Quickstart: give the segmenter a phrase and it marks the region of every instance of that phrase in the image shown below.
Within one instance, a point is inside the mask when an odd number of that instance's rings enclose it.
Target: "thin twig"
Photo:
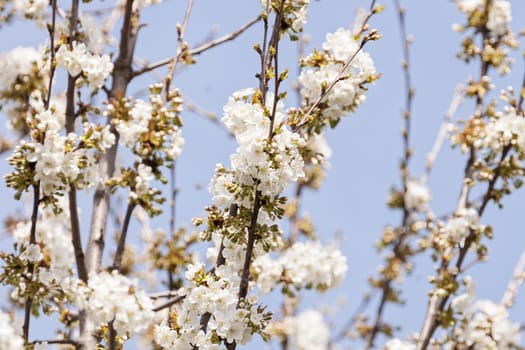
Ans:
[[[121,272],[122,265],[122,261],[126,244],[126,240],[130,222],[133,211],[137,204],[129,202],[127,206],[126,212],[124,217],[122,229],[117,246],[112,267],[112,269],[116,270]]]
[[[518,294],[518,290],[525,279],[525,250],[524,250],[514,268],[514,272],[512,274],[512,279],[510,280],[506,290],[501,299],[500,304],[506,307],[506,308],[510,308],[514,303]]]
[[[398,15],[398,19],[403,56],[402,67],[405,84],[405,109],[403,113],[404,126],[402,134],[403,142],[403,155],[400,166],[403,194],[406,195],[408,189],[409,171],[409,163],[412,153],[410,145],[410,137],[412,110],[414,91],[412,84],[410,68],[410,41],[406,29],[405,10],[401,5],[399,0],[394,1]],[[393,291],[392,286],[393,280],[389,277],[383,277],[383,282],[381,288],[381,297],[374,316],[374,321],[370,332],[367,337],[365,349],[373,348],[375,340],[382,328],[384,311],[390,296]],[[405,259],[402,256],[403,247],[405,247],[405,241],[410,237],[409,218],[410,211],[405,202],[403,200],[402,217],[402,221],[401,226],[403,229],[392,249],[394,256],[399,258],[403,263]],[[361,46],[362,48],[365,42],[363,39]],[[368,16],[371,16],[371,9]]]
[[[173,290],[166,290],[168,291],[153,293],[149,294],[150,299],[155,300],[163,298],[170,298],[178,295],[178,292]]]
[[[182,26],[177,25],[177,31],[178,35],[176,51],[175,55],[171,59],[168,64],[168,71],[165,78],[165,99],[167,102],[170,91],[170,87],[176,67],[185,49],[184,37],[186,31],[193,5],[193,0],[188,0]]]
[[[430,152],[427,155],[426,160],[426,164],[425,173],[422,179],[423,183],[427,181],[430,174],[434,165],[434,163],[442,147],[444,141],[447,135],[448,126],[453,117],[457,110],[463,99],[463,88],[460,84],[455,88],[453,97],[440,128]]]
[[[78,344],[77,343],[76,341],[69,339],[55,339],[53,340],[36,340],[29,343],[31,345],[35,345],[40,343],[55,344],[72,345],[76,348]]]
[[[201,45],[189,50],[188,55],[192,56],[196,56],[208,50],[224,43],[235,39],[236,38],[253,25],[258,22],[261,18],[259,15],[238,29],[230,33]],[[167,65],[175,58],[171,57],[159,61],[148,66],[142,68],[133,72],[133,77],[138,76],[151,71]]]
[[[33,206],[31,218],[30,240],[29,244],[35,244],[36,240],[36,231],[38,216],[40,200],[40,182],[39,182],[33,186]],[[28,342],[30,321],[31,315],[32,302],[32,298],[28,297],[25,304],[24,319],[23,328],[22,326],[23,332],[24,342],[27,343]],[[28,272],[31,279],[33,278],[34,268],[34,264],[30,263],[28,267]]]
[[[519,100],[517,104],[517,113],[520,114],[525,117],[524,113],[523,112],[523,104],[525,96],[525,72],[524,70],[524,75],[522,81]]]
[[[51,26],[49,30],[50,32],[50,71],[49,82],[46,100],[44,102],[44,108],[47,109],[49,108],[52,92],[53,81],[54,79],[55,67],[54,63],[55,57],[55,42],[56,20],[57,5],[56,2],[58,0],[51,0],[52,11],[52,15]]]
[[[184,295],[182,296],[178,296],[156,307],[152,309],[155,312],[157,312],[166,308],[168,308],[175,304],[176,304],[182,301],[186,296]]]

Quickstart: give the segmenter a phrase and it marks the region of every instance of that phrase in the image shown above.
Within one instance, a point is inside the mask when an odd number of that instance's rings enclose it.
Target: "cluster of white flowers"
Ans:
[[[515,349],[520,341],[520,324],[509,321],[509,315],[507,309],[503,306],[488,300],[476,300],[474,283],[470,277],[466,277],[463,282],[466,288],[466,292],[456,297],[452,302],[452,308],[458,315],[459,319],[451,334],[445,343],[443,349],[448,350],[456,349],[458,344],[464,344],[472,348],[479,349],[496,350]]]
[[[507,108],[502,113],[498,113],[498,115],[485,125],[482,135],[474,144],[478,148],[487,148],[492,151],[499,152],[506,146],[511,145],[515,147],[521,154],[525,154],[525,118],[517,114],[515,110],[511,108]]]
[[[80,144],[93,143],[101,152],[110,147],[115,141],[115,137],[111,132],[108,125],[102,128],[89,123],[83,124],[84,135],[89,135],[89,140],[73,133],[63,137],[59,133],[62,126],[59,122],[65,118],[59,112],[52,110],[43,110],[34,117],[38,120],[37,128],[45,133],[45,139],[43,144],[36,142],[22,144],[33,150],[27,157],[28,162],[35,162],[35,180],[38,180],[45,195],[52,195],[57,191],[64,190],[67,184],[74,184],[78,188],[89,188],[97,185],[100,180],[100,176],[96,167],[96,155],[87,148],[74,146]]]
[[[232,198],[229,188],[233,183],[250,187],[256,185],[263,195],[273,197],[278,195],[291,183],[304,176],[303,168],[304,163],[298,148],[306,142],[296,133],[292,132],[284,126],[282,108],[279,102],[278,111],[275,116],[274,125],[277,131],[268,143],[271,120],[265,114],[261,105],[250,103],[249,98],[254,92],[253,88],[235,92],[224,108],[224,115],[221,120],[228,129],[234,134],[239,146],[234,154],[230,158],[233,173],[225,171],[217,172],[210,186],[210,191],[213,195],[213,203],[219,206],[229,206],[231,202],[227,203],[226,199]],[[273,102],[272,98],[268,98],[270,106]],[[220,164],[217,169],[224,169]]]
[[[117,121],[115,126],[119,133],[121,142],[128,147],[132,148],[143,133],[147,132],[149,123],[152,117],[152,113],[153,109],[151,104],[139,99],[135,101],[135,102],[129,113],[130,120],[126,121],[122,120]]]
[[[301,32],[303,28],[307,21],[308,13],[308,9],[310,0],[285,0],[285,6],[291,6],[290,16],[291,14],[291,27],[294,32]],[[267,10],[271,3],[271,1],[267,0],[261,0],[261,3],[263,10]]]
[[[116,129],[119,133],[121,143],[131,149],[135,149],[139,154],[143,152],[139,141],[143,135],[151,131],[151,122],[154,117],[162,114],[171,118],[175,117],[172,112],[167,111],[162,105],[159,94],[152,94],[149,103],[140,99],[135,100],[133,107],[129,110],[128,119],[119,119],[114,121]],[[171,126],[170,129],[162,130],[163,136],[166,136],[166,143],[163,148],[166,155],[170,160],[174,160],[178,158],[182,151],[184,144],[184,139],[180,128]],[[107,113],[114,113],[114,105],[109,105]],[[182,106],[182,99],[175,98],[176,102]],[[177,110],[179,113],[181,110]]]
[[[0,84],[3,89],[10,89],[16,81],[18,77],[30,75],[36,69],[43,69],[45,64],[42,53],[32,47],[18,47],[0,55],[0,65],[2,66],[2,70],[0,70]]]
[[[86,39],[87,49],[91,52],[98,55],[102,53],[104,49],[106,42],[102,28],[95,18],[91,16],[84,13],[79,16],[79,20],[83,29]]]
[[[49,2],[45,0],[14,0],[13,3],[13,9],[21,14],[25,17],[38,19],[42,19],[45,16],[47,7],[49,4]]]
[[[492,7],[489,13],[487,27],[490,31],[497,35],[504,35],[508,30],[508,26],[512,19],[511,14],[511,5],[509,1],[505,0],[494,0],[492,3]]]
[[[290,348],[297,350],[323,350],[329,348],[330,336],[330,331],[329,327],[324,320],[322,314],[315,310],[306,310],[295,316],[287,316],[282,320],[274,322],[268,326],[269,332],[275,335],[287,336]]]
[[[35,244],[29,244],[20,255],[20,258],[25,260],[31,263],[36,263],[42,260],[43,256],[42,254],[39,246]]]
[[[326,139],[323,133],[320,134],[314,133],[308,136],[306,146],[305,146],[312,155],[315,155],[310,160],[314,164],[320,163],[324,168],[328,168],[330,164],[328,160],[332,157],[332,151],[326,140]]]
[[[24,350],[24,341],[20,334],[12,327],[13,323],[10,318],[9,315],[0,311],[0,349],[19,350]]]
[[[146,293],[138,286],[136,280],[131,280],[120,274],[116,270],[111,273],[105,272],[90,275],[87,286],[83,285],[79,285],[76,291],[76,300],[78,305],[81,310],[89,310],[93,316],[94,322],[100,325],[112,322],[115,331],[124,338],[140,332],[148,328],[154,319],[153,303]]]
[[[301,94],[306,105],[316,102],[323,92],[327,85],[339,77],[344,64],[358,51],[360,43],[356,39],[351,31],[340,27],[336,32],[327,34],[326,40],[323,45],[326,62],[318,67],[307,67],[301,71],[298,79],[302,87]],[[338,82],[325,98],[326,106],[323,110],[323,116],[328,119],[337,120],[349,112],[354,111],[365,99],[363,84],[371,80],[376,71],[373,61],[368,53],[361,50],[353,59],[343,75],[344,79]],[[306,57],[304,62],[308,62],[310,57]]]
[[[431,193],[427,186],[421,181],[417,179],[411,179],[407,181],[406,188],[406,192],[404,198],[405,207],[409,210],[424,211],[428,209],[428,204],[431,199]]]
[[[87,81],[90,88],[95,89],[101,88],[113,69],[113,64],[108,55],[100,55],[89,52],[85,44],[77,42],[73,42],[71,51],[66,45],[61,45],[55,55],[57,66],[60,67],[66,68],[71,76],[76,77],[83,73],[84,73],[84,77]]]
[[[415,350],[416,348],[415,344],[410,343],[405,341],[402,341],[396,338],[388,341],[383,349],[384,350]]]
[[[204,270],[204,264],[199,263],[188,266],[185,276],[191,283],[181,292],[185,296],[183,301],[175,306],[177,316],[176,321],[177,327],[170,327],[164,323],[155,328],[155,341],[166,350],[191,349],[195,346],[205,349],[222,349],[217,337],[231,343],[244,344],[251,340],[255,328],[261,329],[265,327],[264,313],[258,307],[251,307],[257,303],[256,296],[249,296],[241,307],[237,307],[238,301],[238,288],[240,281],[238,269],[245,251],[240,245],[226,242],[227,247],[224,251],[227,263],[216,268],[214,275],[206,274]],[[210,316],[206,329],[202,329],[201,318],[206,314]],[[235,259],[230,254],[234,254],[239,259]]]
[[[152,5],[156,4],[161,3],[162,0],[138,0],[133,2],[133,9],[134,11],[138,11],[146,7],[152,6]]]
[[[137,176],[135,179],[136,183],[135,192],[129,195],[133,197],[139,197],[149,192],[149,182],[154,179],[154,175],[153,175],[151,167],[143,164],[139,164],[137,171]]]
[[[272,259],[268,253],[256,258],[253,264],[253,270],[257,278],[257,283],[262,293],[268,293],[274,288],[277,283],[282,282],[289,283],[297,288],[315,288],[320,290],[324,290],[338,285],[345,275],[347,268],[347,258],[338,250],[328,246],[323,246],[319,241],[308,241],[306,242],[296,242],[288,249],[276,260]]]
[[[495,0],[490,2],[487,24],[487,28],[495,35],[505,35],[509,28],[509,24],[512,20],[511,11],[511,5],[509,1],[505,0]],[[458,0],[458,8],[469,16],[476,11],[483,11],[486,2],[483,0]]]
[[[41,215],[36,230],[36,241],[37,245],[29,245],[23,255],[34,262],[42,259],[44,255],[46,258],[47,267],[40,266],[36,275],[37,279],[53,291],[57,285],[67,290],[72,276],[72,268],[74,261],[74,254],[70,236],[67,231],[69,220],[67,207],[68,206],[66,197],[60,197],[58,205],[62,210],[60,214],[55,214],[51,207],[41,207]],[[16,225],[13,231],[13,238],[15,243],[19,245],[27,245],[29,241],[31,221],[20,221]],[[24,285],[20,285],[17,289],[14,290],[12,295],[15,299],[23,291]]]
[[[483,228],[480,222],[480,218],[476,209],[472,208],[466,208],[460,210],[455,216],[449,219],[445,225],[439,232],[439,241],[444,245],[451,244],[459,244],[463,246],[465,240],[470,234],[471,230],[479,230]]]
[[[297,32],[299,32],[303,30],[303,28],[307,21],[308,13],[309,0],[299,0],[296,8],[293,13],[294,17],[294,20],[292,24],[292,29]]]

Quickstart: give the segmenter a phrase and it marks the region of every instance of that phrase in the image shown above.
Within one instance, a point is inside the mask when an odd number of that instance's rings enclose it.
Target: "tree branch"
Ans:
[[[447,129],[450,121],[461,103],[463,99],[462,93],[464,88],[460,84],[455,88],[452,100],[446,113],[445,114],[443,122],[441,125],[433,145],[430,152],[426,155],[426,162],[425,173],[423,177],[423,181],[426,182],[429,176],[439,152],[447,135]]]
[[[131,218],[133,211],[136,206],[136,203],[128,203],[123,223],[122,229],[117,246],[113,262],[112,269],[121,272],[122,262],[124,252],[125,248],[127,235]]]
[[[40,200],[40,182],[36,182],[38,183],[33,186],[33,206],[31,218],[30,240],[29,244],[35,244],[36,240],[36,231],[38,216]],[[22,327],[23,331],[23,336],[25,344],[28,342],[30,321],[31,315],[32,302],[32,298],[28,297],[25,304],[24,317],[24,322]],[[30,263],[28,267],[28,272],[32,279],[34,271],[34,264]]]
[[[508,308],[509,308],[513,305],[515,300],[518,293],[519,288],[523,282],[525,278],[525,249],[521,255],[514,269],[512,278],[509,283],[501,300],[500,304]]]
[[[98,165],[102,180],[95,190],[93,201],[93,205],[87,249],[86,253],[88,273],[97,273],[101,266],[107,222],[110,204],[109,197],[109,191],[105,184],[106,180],[112,176],[114,172],[119,139],[118,133],[111,122],[113,117],[109,114],[107,122],[110,126],[110,130],[115,136],[115,143],[102,156]],[[125,97],[128,85],[132,78],[132,63],[139,26],[139,13],[133,14],[133,0],[126,0],[119,47],[119,52],[114,64],[112,87],[109,93],[109,102],[117,104],[119,100]],[[84,328],[81,327],[81,331],[79,343],[82,350],[89,350],[95,348],[96,340],[92,335],[95,326],[87,315]]]
[[[184,295],[182,296],[178,296],[158,306],[153,308],[153,312],[157,312],[166,308],[168,308],[175,304],[176,304],[183,300],[186,296]]]
[[[257,16],[238,29],[230,33],[201,45],[189,50],[188,53],[191,56],[196,56],[210,49],[220,45],[226,42],[234,40],[236,38],[261,19],[261,16]],[[159,68],[167,65],[175,59],[178,59],[178,56],[167,58],[157,62],[133,72],[133,77],[135,77]]]
[[[354,54],[350,57],[348,59],[340,70],[335,78],[331,81],[327,87],[321,94],[318,98],[310,107],[299,122],[292,127],[292,131],[296,132],[308,124],[310,120],[310,118],[314,111],[320,104],[328,94],[335,86],[338,82],[344,79],[344,74],[347,69],[359,53],[363,48],[367,41],[371,40],[370,34],[362,39],[360,44],[358,48]],[[363,32],[367,25],[370,18],[371,18],[376,1],[377,0],[372,0],[370,6],[367,16],[363,22],[360,32]]]
[[[405,109],[403,113],[404,126],[402,134],[403,144],[403,155],[400,166],[403,195],[406,196],[409,177],[409,162],[412,154],[412,150],[410,146],[410,137],[412,110],[414,91],[412,84],[410,68],[410,41],[406,29],[405,10],[401,5],[399,0],[394,1],[398,15],[398,19],[403,56],[402,65],[403,74],[405,82]],[[382,327],[382,322],[385,307],[393,292],[392,284],[394,279],[384,276],[382,281],[380,302],[378,304],[374,318],[375,320],[370,333],[368,335],[365,349],[373,348],[375,340]],[[393,252],[394,256],[404,263],[406,259],[402,252],[405,245],[405,241],[410,237],[411,231],[409,224],[409,220],[410,210],[403,200],[401,232],[393,248]],[[369,9],[368,19],[372,15],[373,4]],[[363,39],[360,49],[364,46],[365,41]]]

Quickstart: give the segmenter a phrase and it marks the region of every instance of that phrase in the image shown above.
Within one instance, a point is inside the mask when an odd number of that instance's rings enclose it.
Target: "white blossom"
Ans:
[[[467,208],[465,209],[461,209],[454,217],[450,218],[440,232],[440,236],[444,239],[455,244],[458,243],[463,246],[465,240],[469,235],[472,230],[478,230],[482,228],[477,210],[473,208]]]
[[[325,290],[338,285],[345,275],[347,268],[347,259],[340,251],[331,247],[322,245],[317,241],[308,241],[306,242],[296,242],[281,255],[278,259],[274,260],[270,258],[269,254],[263,255],[255,259],[253,264],[253,268],[257,275],[257,282],[262,293],[267,293],[283,278],[288,282],[298,288],[316,288],[320,290]]]
[[[416,348],[415,344],[414,344],[400,340],[396,338],[388,341],[383,349],[384,350],[415,350]]]
[[[43,256],[42,254],[39,246],[35,244],[29,244],[25,249],[20,256],[20,258],[28,261],[32,263],[36,263],[42,260]]]
[[[330,330],[323,318],[323,315],[317,311],[313,310],[306,310],[295,316],[288,316],[283,319],[281,326],[285,334],[290,337],[290,344],[293,349],[300,350],[323,350],[328,348],[330,337]]]
[[[101,25],[97,21],[95,18],[87,14],[84,13],[79,16],[79,20],[86,36],[87,47],[92,53],[96,54],[100,54],[103,52],[105,44],[105,40]]]
[[[148,296],[137,284],[137,280],[131,280],[115,271],[111,273],[105,272],[89,275],[88,286],[79,286],[77,292],[77,302],[80,309],[88,309],[93,316],[94,322],[100,325],[113,322],[113,326],[118,334],[122,336],[126,335],[128,332],[130,336],[146,329],[152,321],[154,316],[152,300]]]
[[[525,153],[525,119],[520,115],[518,115],[514,109],[505,109],[502,113],[498,113],[496,117],[491,119],[489,123],[487,123],[483,131],[482,137],[476,141],[475,146],[479,148],[487,148],[496,152],[501,151],[505,146],[512,145],[516,147],[521,153]]]
[[[10,318],[7,314],[0,311],[0,349],[19,350],[24,350],[24,341],[20,334],[12,327],[13,323]]]
[[[336,32],[327,34],[323,47],[327,54],[328,62],[318,67],[307,67],[302,70],[298,79],[301,85],[301,94],[306,104],[312,104],[318,100],[326,86],[340,76],[340,72],[344,65],[359,49],[359,44],[350,30],[339,28]],[[349,112],[354,111],[365,99],[363,84],[367,82],[375,73],[375,66],[369,54],[362,50],[357,53],[344,73],[345,78],[339,81],[330,91],[325,98],[326,106],[323,110],[323,116],[328,119],[337,120]]]
[[[40,267],[38,271],[38,280],[51,288],[55,287],[72,276],[72,268],[74,261],[74,253],[69,234],[67,230],[69,223],[69,219],[67,207],[67,199],[61,197],[58,203],[58,207],[63,209],[60,215],[55,214],[50,207],[44,207],[40,209],[41,213],[41,217],[38,222],[36,230],[36,243],[39,245],[32,245],[34,249],[38,248],[41,255],[47,256],[49,265],[48,267]],[[21,221],[17,223],[13,233],[13,238],[16,244],[29,244],[30,229],[31,225],[30,221]]]
[[[70,75],[74,77],[78,76],[83,72],[90,88],[95,89],[100,88],[113,70],[113,64],[108,55],[91,54],[84,43],[73,42],[71,51],[66,45],[60,46],[56,53],[55,59],[56,57],[57,66],[66,68]]]
[[[304,176],[304,164],[298,148],[306,143],[297,133],[293,133],[283,125],[283,108],[282,103],[278,104],[276,113],[274,117],[274,127],[280,127],[279,131],[269,140],[270,119],[265,115],[263,107],[249,102],[249,97],[253,92],[252,88],[235,92],[224,108],[224,115],[221,120],[224,124],[234,135],[239,145],[236,152],[230,157],[233,178],[235,183],[246,186],[252,186],[258,181],[258,189],[263,195],[273,197],[279,194],[292,182]],[[212,180],[211,189],[219,191],[224,190],[228,191],[227,186],[216,186],[225,182]],[[215,192],[213,198],[228,197],[229,195],[223,192]],[[267,102],[269,106],[273,106],[273,96],[268,95]]]
[[[48,343],[46,342],[38,342],[40,343],[36,343],[33,349],[34,350],[47,350],[48,348]]]
[[[497,304],[489,300],[482,300],[476,301],[475,288],[471,278],[468,277],[463,281],[466,286],[466,292],[454,298],[451,304],[458,320],[455,326],[445,342],[445,349],[451,349],[454,344],[464,344],[476,349],[498,350],[513,349],[520,343],[520,324],[509,321],[509,314],[507,310],[503,305]]]
[[[486,25],[488,30],[495,35],[504,35],[508,32],[509,25],[512,19],[510,2],[506,0],[495,0],[490,2],[490,7],[489,7],[487,24]],[[485,0],[458,0],[458,8],[470,16],[475,10],[483,11],[486,4]]]
[[[487,27],[490,31],[497,35],[503,35],[507,32],[509,24],[512,18],[511,15],[511,5],[509,1],[505,0],[494,0],[492,3],[492,7],[489,12],[488,18]]]
[[[415,179],[411,179],[407,181],[406,188],[406,192],[404,198],[406,208],[410,210],[423,211],[428,210],[428,204],[431,198],[431,193],[427,186],[419,180]]]
[[[33,72],[33,68],[40,69],[44,66],[44,62],[42,53],[32,47],[18,47],[0,55],[0,64],[2,68],[0,71],[0,84],[3,89],[8,89],[15,82],[17,77],[23,75],[29,75]]]
[[[42,18],[45,14],[46,9],[49,4],[47,0],[13,0],[13,8],[17,11],[23,14],[24,16],[32,18]]]
[[[126,121],[119,120],[116,124],[116,128],[120,135],[121,142],[128,147],[132,148],[139,139],[140,135],[148,131],[149,120],[151,120],[153,108],[150,103],[137,99],[129,113],[130,119]]]

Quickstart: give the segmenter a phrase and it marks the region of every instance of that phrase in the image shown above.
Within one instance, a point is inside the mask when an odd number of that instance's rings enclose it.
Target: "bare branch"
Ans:
[[[33,186],[33,206],[31,218],[30,240],[29,244],[35,244],[36,240],[36,231],[38,216],[40,200],[40,181],[37,184]],[[23,337],[26,344],[29,336],[29,330],[31,314],[32,300],[29,296],[25,302],[24,321],[22,328],[23,330]],[[34,266],[31,262],[28,267],[28,273],[32,276],[34,270]]]
[[[182,301],[185,297],[185,295],[181,296],[178,296],[158,306],[154,308],[153,309],[154,312],[157,312],[166,308],[168,308],[175,304],[176,304]]]
[[[185,13],[182,26],[177,23],[177,28],[178,38],[177,43],[176,52],[168,64],[168,71],[165,78],[165,99],[167,102],[170,91],[170,87],[176,67],[180,59],[185,52],[185,47],[184,38],[193,5],[193,0],[188,0],[188,2]]]
[[[149,297],[153,300],[155,300],[163,298],[170,298],[174,296],[178,296],[178,292],[173,290],[168,290],[163,292],[153,293],[149,294]]]
[[[423,177],[423,183],[427,180],[433,167],[435,161],[437,157],[445,139],[447,135],[447,129],[450,122],[457,109],[461,103],[463,99],[463,87],[460,85],[456,86],[452,100],[446,113],[445,114],[443,122],[439,130],[431,150],[427,155],[426,160],[426,164],[425,173]]]
[[[410,144],[410,137],[412,110],[414,91],[412,84],[410,68],[410,46],[411,42],[408,36],[406,28],[405,11],[399,0],[394,1],[398,16],[398,20],[403,54],[402,67],[405,84],[405,109],[403,113],[404,126],[402,134],[403,144],[403,155],[400,166],[401,174],[401,179],[403,194],[407,194],[407,189],[409,177],[409,162],[412,154],[412,150]],[[367,339],[365,349],[373,348],[375,340],[383,325],[383,316],[385,307],[393,292],[392,284],[394,279],[390,277],[383,277],[380,293],[381,293],[380,301],[377,307],[372,327]],[[402,256],[402,252],[405,245],[405,241],[410,237],[409,216],[410,212],[404,200],[403,202],[402,215],[402,230],[393,247],[393,253],[395,257],[404,262],[407,258]],[[372,15],[373,4],[369,11],[368,18]],[[364,46],[365,40],[363,40],[360,49]]]
[[[191,56],[196,56],[208,50],[224,43],[235,39],[253,25],[258,22],[261,18],[259,15],[238,29],[230,33],[189,50],[188,53]],[[172,57],[157,62],[133,72],[133,77],[138,76],[156,69],[167,65],[175,59]]]
[[[510,308],[514,303],[516,297],[520,286],[525,279],[525,249],[521,255],[514,269],[513,276],[507,287],[500,303],[502,305],[506,307],[506,308]]]
[[[69,339],[55,339],[53,340],[36,340],[29,343],[29,344],[34,345],[41,343],[54,344],[71,345],[75,347],[76,348],[78,344],[76,341]]]
[[[127,235],[131,218],[133,211],[137,204],[132,203],[128,203],[123,223],[122,229],[117,246],[116,252],[114,258],[112,269],[116,270],[121,271],[122,260],[125,248]]]

